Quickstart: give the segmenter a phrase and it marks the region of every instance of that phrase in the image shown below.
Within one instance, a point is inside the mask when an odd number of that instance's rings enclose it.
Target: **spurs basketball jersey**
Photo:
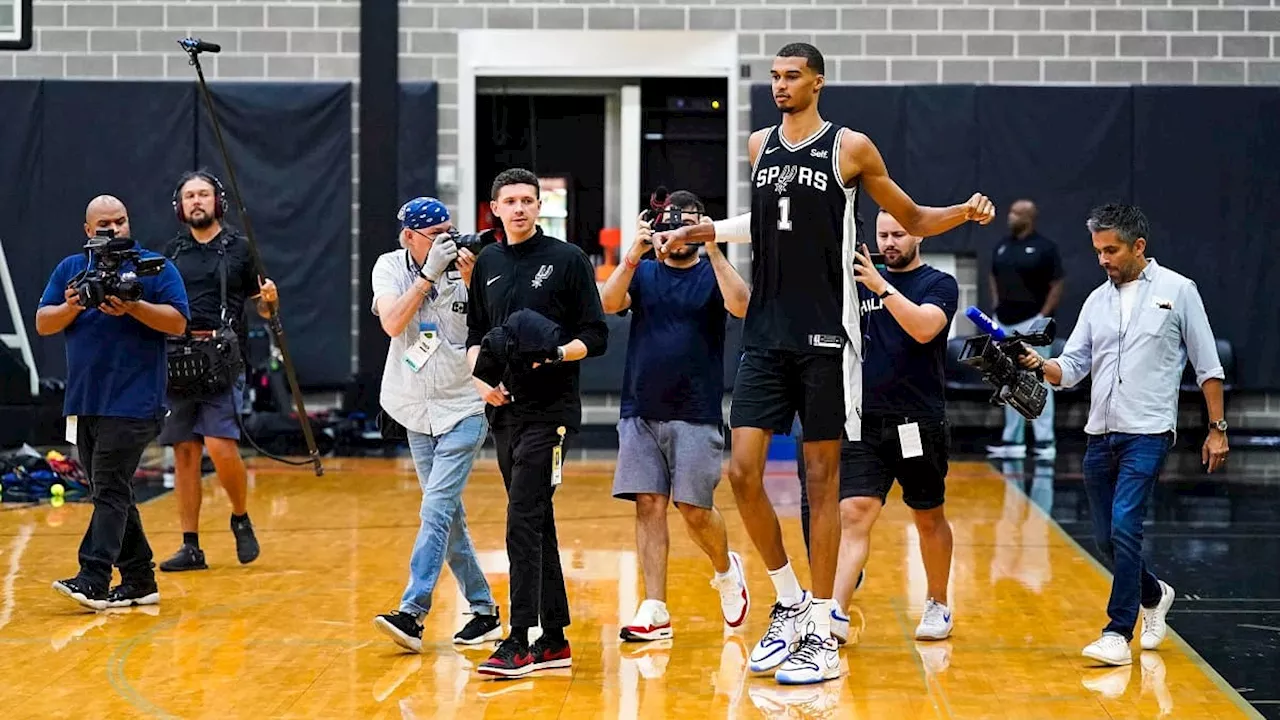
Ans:
[[[783,136],[780,125],[769,128],[753,166],[751,228],[753,256],[752,287],[744,328],[743,347],[811,353],[843,354],[846,427],[850,439],[859,439],[860,431],[862,341],[858,293],[853,270],[855,250],[861,240],[857,208],[858,181],[845,188],[839,168],[839,147],[846,129],[826,121],[813,135],[793,143]]]
[[[752,287],[744,329],[744,345],[750,347],[836,354],[851,340],[860,347],[859,308],[853,272],[853,254],[860,237],[856,214],[858,182],[847,188],[843,186],[838,165],[840,141],[845,129],[826,121],[813,135],[793,144],[783,137],[780,126],[769,128],[752,171],[751,233],[753,254]]]

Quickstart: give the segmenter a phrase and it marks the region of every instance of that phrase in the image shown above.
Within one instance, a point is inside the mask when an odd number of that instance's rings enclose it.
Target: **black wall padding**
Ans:
[[[4,120],[0,124],[0,197],[0,216],[6,219],[0,235],[12,272],[24,321],[30,335],[34,337],[34,314],[39,298],[39,290],[31,291],[31,280],[23,281],[23,275],[39,274],[40,249],[37,243],[23,242],[25,228],[32,223],[34,194],[30,188],[38,188],[41,179],[40,154],[42,127],[39,81],[0,82],[0,108],[4,108]],[[7,312],[0,310],[0,332],[13,332],[15,328]]]
[[[352,241],[351,102],[349,83],[305,83],[283,87],[278,83],[218,83],[210,86],[222,131],[267,272],[279,286],[283,324],[300,385],[340,386],[351,377],[351,264]],[[196,165],[213,169],[232,193],[213,130],[201,98]],[[243,228],[234,200],[231,196],[230,224]]]
[[[1102,203],[1131,200],[1131,170],[1133,159],[1132,107],[1129,88],[983,88],[979,89],[976,128],[980,129],[981,149],[978,157],[979,183],[973,184],[993,199],[1000,215],[990,226],[971,232],[975,242],[961,249],[977,254],[984,307],[991,307],[986,287],[994,246],[1007,230],[1006,212],[1013,201],[1024,196],[1036,200],[1040,213],[1037,229],[1058,244],[1067,278],[1059,316],[1060,336],[1065,339],[1086,296],[1106,278],[1098,265],[1084,221],[1091,208]]]
[[[1280,317],[1266,293],[1280,284],[1279,204],[1273,198],[1280,176],[1280,88],[1149,87],[1109,88],[987,86],[913,86],[901,87],[827,85],[819,107],[825,118],[867,133],[883,154],[891,176],[920,204],[943,205],[964,202],[975,190],[989,195],[997,205],[998,218],[986,227],[970,224],[926,241],[925,251],[974,254],[979,261],[979,294],[984,308],[991,309],[987,281],[991,251],[1007,231],[1006,212],[1015,198],[1035,199],[1041,214],[1038,229],[1058,244],[1067,272],[1066,292],[1058,314],[1060,338],[1069,335],[1085,296],[1106,279],[1098,265],[1084,222],[1091,207],[1110,201],[1141,205],[1152,224],[1148,255],[1197,282],[1216,335],[1232,342],[1239,365],[1241,389],[1280,390]],[[752,87],[752,129],[780,122],[767,85]],[[858,206],[870,242],[877,205],[866,196]]]
[[[1151,87],[1133,89],[1134,138],[1133,200],[1144,208],[1153,228],[1148,254],[1197,281],[1216,335],[1232,340],[1239,367],[1241,388],[1280,388],[1280,314],[1275,297],[1280,284],[1280,156],[1280,88]]]
[[[85,241],[85,208],[90,200],[101,193],[117,196],[129,211],[131,234],[145,247],[160,250],[176,228],[170,204],[173,179],[193,160],[194,88],[191,84],[142,82],[43,81],[39,92],[40,141],[35,152],[39,158],[39,180],[26,187],[30,213],[16,231],[17,252],[6,245],[19,294],[31,304],[24,309],[38,369],[44,377],[65,377],[65,354],[61,335],[44,338],[35,337],[34,316],[39,297],[53,269],[62,258],[80,251]]]
[[[99,193],[116,195],[128,206],[133,236],[148,248],[159,250],[181,229],[170,207],[174,184],[182,172],[205,164],[228,182],[195,82],[51,81],[0,81],[0,107],[6,108],[0,130],[0,177],[6,178],[0,201],[6,222],[2,236],[41,376],[66,377],[62,337],[37,338],[33,328],[38,299],[53,268],[63,257],[78,252],[84,243],[84,209]],[[285,323],[301,383],[311,387],[340,383],[350,376],[351,134],[350,92],[347,84],[217,83],[210,85],[266,265],[281,287]]]
[[[396,208],[411,199],[421,196],[437,196],[438,138],[438,85],[434,82],[413,82],[400,84],[398,133],[399,137],[398,170],[398,201]],[[462,219],[471,217],[471,213],[460,213],[453,211],[461,218],[454,218],[462,232],[469,232],[474,229]]]

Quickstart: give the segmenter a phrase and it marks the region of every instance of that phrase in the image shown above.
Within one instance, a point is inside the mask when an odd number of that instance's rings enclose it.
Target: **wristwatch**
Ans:
[[[1219,420],[1210,422],[1208,426],[1210,430],[1217,430],[1221,432],[1227,432],[1228,424],[1225,418]]]
[[[893,294],[897,292],[895,288],[891,285],[887,285],[884,291],[877,296],[881,299],[884,299]]]

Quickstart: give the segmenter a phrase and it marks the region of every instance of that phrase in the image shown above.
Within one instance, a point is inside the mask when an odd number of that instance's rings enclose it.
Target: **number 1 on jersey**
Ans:
[[[776,226],[780,230],[790,231],[792,227],[790,216],[790,198],[786,196],[782,196],[778,198],[779,219]]]

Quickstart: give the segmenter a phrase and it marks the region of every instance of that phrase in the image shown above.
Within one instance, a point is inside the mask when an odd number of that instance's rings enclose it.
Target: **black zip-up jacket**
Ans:
[[[545,235],[540,228],[532,237],[521,243],[509,245],[504,241],[486,246],[476,259],[470,286],[467,348],[480,345],[485,335],[494,327],[501,326],[512,313],[525,308],[536,311],[557,324],[561,330],[560,345],[579,339],[586,345],[588,358],[601,355],[607,350],[608,331],[595,281],[595,271],[586,254],[576,246]],[[508,372],[502,383],[515,400],[500,407],[487,406],[492,424],[535,421],[558,423],[576,431],[581,424],[580,361],[547,365],[525,372]]]

